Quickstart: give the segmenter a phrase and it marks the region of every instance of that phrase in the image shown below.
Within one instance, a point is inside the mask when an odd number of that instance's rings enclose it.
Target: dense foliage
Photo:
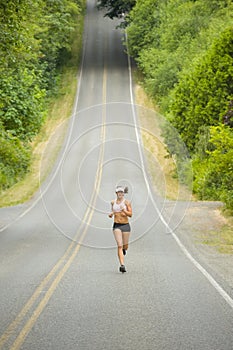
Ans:
[[[191,152],[199,139],[199,132],[200,128],[206,125],[218,125],[222,120],[222,115],[226,110],[227,106],[233,95],[233,28],[228,28],[222,32],[218,39],[215,39],[213,44],[195,65],[191,71],[180,76],[179,84],[175,88],[173,92],[173,100],[170,105],[171,114],[172,114],[171,120],[173,124],[180,132],[183,139]]]
[[[29,143],[38,132],[45,118],[46,112],[46,103],[49,96],[55,92],[57,81],[59,77],[59,68],[67,57],[71,48],[72,34],[77,22],[77,16],[83,8],[83,0],[1,0],[0,9],[0,34],[1,38],[0,47],[0,189],[6,188],[18,180],[26,171],[30,162],[30,156]]]
[[[30,159],[30,153],[29,149],[22,144],[18,138],[12,136],[5,132],[3,128],[0,125],[0,155],[1,159],[0,164],[0,190],[4,189],[12,185],[20,179],[24,175],[27,170]]]
[[[233,209],[232,193],[233,189],[232,182],[232,156],[233,98],[233,4],[231,0],[138,0],[128,16],[127,21],[128,46],[129,52],[134,58],[143,74],[145,87],[148,93],[160,107],[160,110],[177,130],[185,143],[193,160],[194,170],[194,190],[201,198],[219,199],[224,201],[229,208]],[[167,128],[165,135],[170,152],[175,155],[179,150],[176,142],[170,138],[171,132]],[[229,141],[223,145],[223,142],[224,138]]]
[[[197,152],[193,158],[193,165],[196,177],[194,184],[194,189],[201,199],[206,199],[221,200],[226,203],[227,208],[233,209],[233,188],[232,184],[233,174],[233,130],[229,127],[220,125],[215,127],[214,126],[210,127],[208,141],[205,153],[201,152]]]

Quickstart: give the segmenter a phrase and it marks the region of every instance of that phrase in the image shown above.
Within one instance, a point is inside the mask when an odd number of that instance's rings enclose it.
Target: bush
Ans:
[[[200,198],[204,199],[219,200],[225,202],[227,208],[233,210],[233,189],[232,185],[233,173],[233,129],[223,125],[222,126],[212,127],[210,129],[209,145],[206,154],[205,158],[196,156],[193,160],[194,178],[194,192],[198,194]]]
[[[22,178],[25,174],[30,164],[31,154],[30,149],[24,146],[21,141],[17,138],[4,132],[1,127],[0,136],[0,190],[3,190],[13,185]]]
[[[1,121],[6,131],[22,140],[30,140],[35,135],[36,135],[40,128],[43,120],[43,111],[45,107],[45,91],[40,89],[38,85],[38,80],[36,77],[34,72],[25,68],[23,69],[9,69],[1,75],[0,88],[1,92],[0,97],[1,117]]]
[[[199,128],[205,125],[218,125],[221,121],[220,117],[226,109],[226,104],[231,100],[233,93],[233,29],[229,28],[222,33],[220,37],[199,61],[191,72],[186,73],[183,75],[174,91],[173,100],[170,106],[170,119],[173,125],[177,128],[190,151],[194,151],[195,145],[198,139]]]
[[[1,0],[0,7],[0,34],[1,38],[0,47],[0,165],[0,191],[14,184],[25,175],[30,163],[30,142],[39,131],[44,120],[50,96],[54,93],[62,65],[69,54],[73,37],[73,31],[77,25],[77,19],[84,6],[84,0],[40,0],[36,1],[26,0]]]

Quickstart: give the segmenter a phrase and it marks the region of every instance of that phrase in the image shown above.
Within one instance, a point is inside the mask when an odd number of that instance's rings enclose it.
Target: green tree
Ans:
[[[159,4],[162,0],[137,0],[135,7],[131,11],[129,15],[129,24],[127,28],[128,41],[128,45],[129,51],[132,56],[137,59],[140,53],[144,49],[150,49],[151,47],[156,48],[159,43],[159,36],[158,29],[160,25],[160,17]]]
[[[8,187],[13,185],[22,178],[27,170],[30,163],[31,155],[30,150],[18,139],[10,134],[5,132],[1,124],[0,125],[0,190],[4,190]]]
[[[193,159],[194,177],[194,191],[198,194],[200,198],[205,199],[220,200],[226,203],[226,207],[233,210],[233,185],[232,181],[233,177],[233,131],[228,127],[222,125],[210,128],[209,146],[209,150],[206,150],[206,156],[204,159],[197,156]]]
[[[221,121],[221,117],[226,108],[226,103],[232,99],[233,91],[233,29],[228,27],[214,43],[204,56],[200,58],[193,70],[183,75],[174,91],[173,98],[170,108],[170,119],[172,123],[179,131],[184,141],[187,145],[190,151],[193,151],[198,138],[199,128],[204,125],[217,125]]]
[[[43,71],[42,75],[44,86],[47,90],[52,90],[55,85],[56,87],[57,69],[62,62],[63,57],[68,57],[71,47],[72,33],[76,24],[76,19],[81,10],[81,6],[78,6],[79,2],[70,0],[44,0],[43,15],[39,20],[39,25],[35,34],[35,36],[40,43],[40,48],[39,65],[38,69]]]
[[[35,66],[37,62],[39,53],[39,42],[34,36],[36,26],[35,23],[36,20],[34,11],[38,11],[37,15],[39,19],[41,15],[40,5],[42,6],[42,0],[35,3],[28,0],[7,1],[3,0],[0,6],[1,19],[0,24],[0,34],[3,39],[1,42],[1,52],[0,61],[1,65],[0,72],[1,76],[0,83],[0,116],[3,128],[11,134],[25,140],[29,139],[38,132],[43,119],[44,97],[44,92],[40,87],[40,77]]]
[[[0,7],[0,34],[1,38],[0,47],[0,190],[10,186],[20,179],[26,171],[30,162],[30,142],[40,129],[46,114],[46,107],[49,95],[56,85],[60,67],[64,59],[69,53],[71,47],[72,33],[76,25],[77,15],[81,12],[84,0],[40,0],[36,1],[26,0],[1,0]]]
[[[0,92],[1,121],[4,129],[12,135],[14,135],[23,140],[31,140],[34,135],[39,131],[43,119],[45,103],[44,104],[45,91],[41,90],[39,86],[38,76],[35,76],[35,74],[27,68],[20,68],[16,69],[8,69],[7,72],[3,72],[0,81],[0,86],[1,94]]]

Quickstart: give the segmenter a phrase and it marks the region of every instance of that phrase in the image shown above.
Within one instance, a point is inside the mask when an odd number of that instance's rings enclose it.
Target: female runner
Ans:
[[[127,271],[124,264],[124,256],[127,252],[129,239],[131,228],[127,217],[132,217],[132,208],[130,202],[124,198],[124,194],[129,192],[127,187],[123,188],[122,186],[117,186],[116,190],[115,190],[117,197],[115,200],[111,201],[111,207],[112,211],[109,215],[110,218],[114,217],[113,231],[115,239],[117,243],[118,251],[118,256],[120,264],[119,270],[123,273]]]

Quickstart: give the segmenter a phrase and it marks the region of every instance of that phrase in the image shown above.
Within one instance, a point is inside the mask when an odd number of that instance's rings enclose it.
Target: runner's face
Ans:
[[[120,199],[122,199],[124,196],[124,192],[120,191],[115,194],[117,194],[117,198]]]

